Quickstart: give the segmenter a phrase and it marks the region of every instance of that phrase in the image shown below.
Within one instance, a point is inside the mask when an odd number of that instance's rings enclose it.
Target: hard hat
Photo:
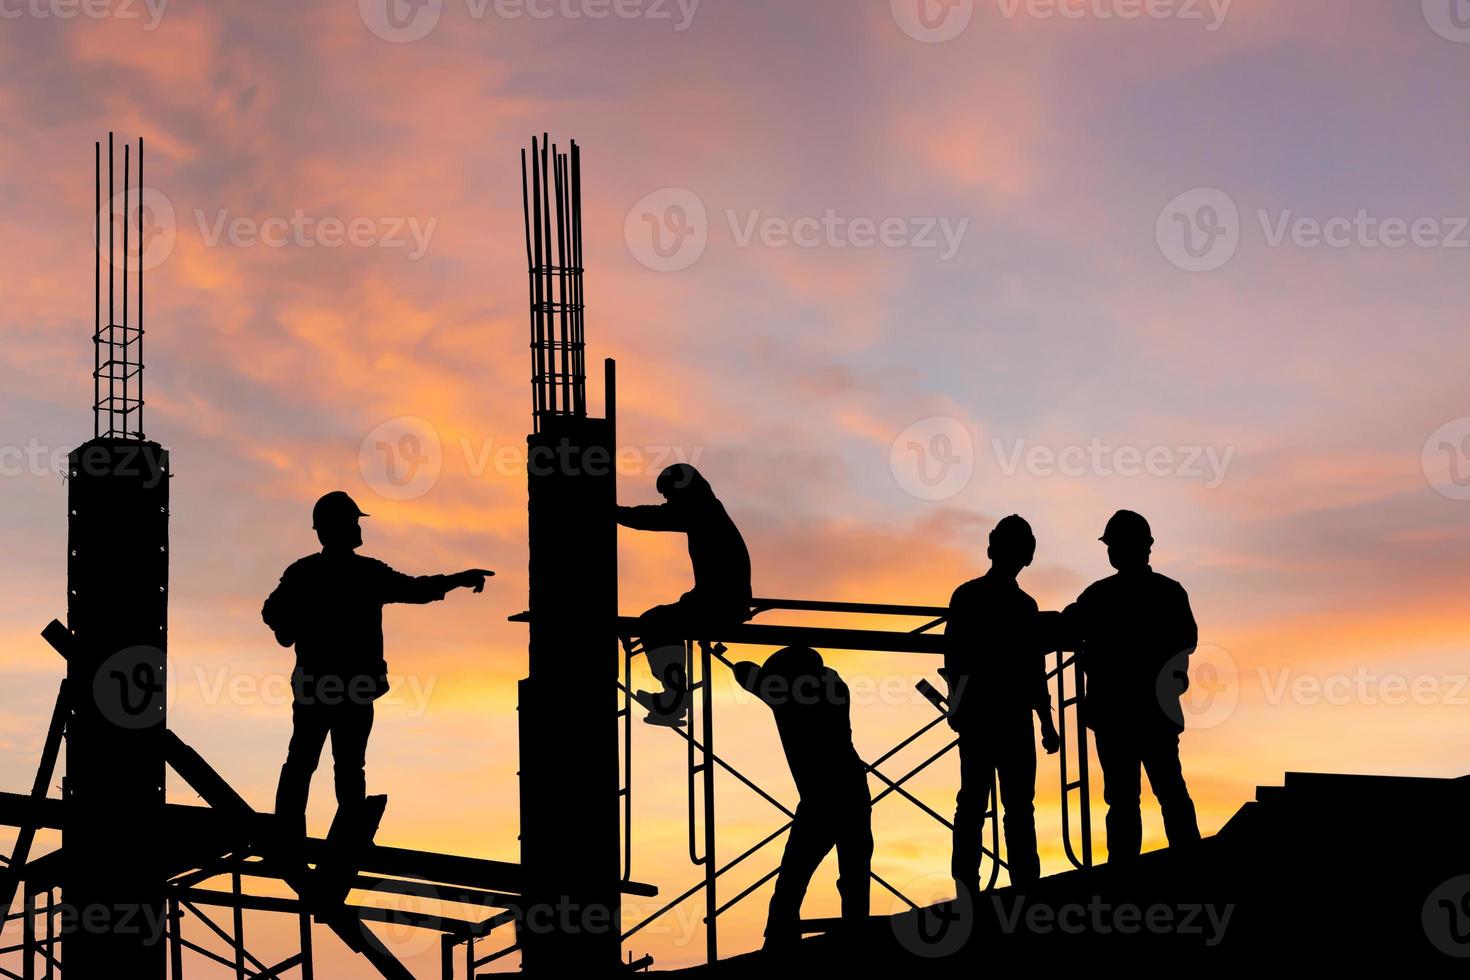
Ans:
[[[790,646],[777,651],[769,656],[762,667],[762,673],[768,676],[775,676],[788,679],[819,674],[824,666],[821,656],[817,651],[808,647],[800,646]]]
[[[1153,539],[1148,521],[1140,514],[1127,510],[1119,510],[1109,519],[1103,534],[1099,540],[1109,544],[1153,544]]]
[[[371,516],[361,510],[356,503],[346,492],[338,490],[323,495],[315,504],[313,510],[313,529],[343,523],[360,517]]]
[[[1027,521],[1018,515],[1011,515],[998,522],[989,534],[989,542],[992,547],[999,546],[1034,550],[1036,542],[1032,528]]]

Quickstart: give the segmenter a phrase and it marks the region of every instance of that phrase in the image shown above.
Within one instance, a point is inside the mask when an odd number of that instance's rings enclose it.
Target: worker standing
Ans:
[[[1036,540],[1027,521],[1014,515],[999,521],[989,536],[990,570],[983,576],[959,586],[951,600],[946,628],[945,675],[950,687],[950,723],[959,736],[961,775],[953,831],[952,873],[961,894],[978,895],[983,823],[993,787],[998,781],[1011,885],[1027,886],[1041,877],[1034,812],[1037,762],[1033,713],[1040,722],[1043,749],[1050,754],[1059,750],[1059,738],[1052,716],[1036,602],[1018,585],[1018,576],[1034,559]]]
[[[1116,574],[1091,585],[1062,615],[1062,628],[1070,647],[1080,649],[1086,687],[1082,717],[1093,731],[1103,776],[1109,864],[1123,864],[1136,860],[1141,850],[1141,770],[1146,771],[1161,811],[1170,847],[1188,846],[1201,839],[1195,809],[1185,782],[1178,748],[1184,725],[1179,701],[1188,687],[1188,660],[1198,643],[1198,631],[1186,591],[1179,583],[1152,570],[1150,563],[1154,540],[1147,519],[1133,511],[1120,510],[1110,519],[1102,536]]]
[[[666,467],[657,478],[656,489],[665,499],[664,505],[617,507],[617,523],[632,529],[686,533],[695,586],[674,603],[649,608],[640,618],[638,630],[652,673],[664,688],[660,692],[637,691],[634,696],[649,711],[646,722],[673,727],[684,724],[688,709],[688,681],[685,669],[685,640],[714,635],[719,629],[744,622],[751,617],[751,561],[742,535],[704,477],[692,465],[681,463]]]
[[[323,549],[290,565],[262,608],[262,617],[282,646],[296,648],[296,664],[292,675],[293,731],[277,790],[276,812],[289,836],[304,837],[306,808],[311,781],[328,735],[332,738],[337,802],[342,811],[360,806],[365,798],[365,755],[374,719],[374,702],[388,691],[381,609],[388,603],[427,603],[440,600],[452,589],[466,587],[480,593],[491,571],[475,568],[455,574],[416,577],[397,572],[381,561],[356,554],[362,543],[360,519],[366,515],[346,492],[335,491],[320,497],[313,510],[313,526]]]
[[[747,661],[732,665],[738,682],[772,709],[782,745],[800,798],[780,867],[765,932],[766,948],[781,948],[800,939],[800,908],[812,876],[827,854],[837,849],[843,922],[853,926],[867,920],[870,908],[869,882],[873,844],[867,770],[853,746],[850,719],[850,691],[837,672],[825,666],[817,651],[804,647],[787,647],[771,655],[761,667]]]

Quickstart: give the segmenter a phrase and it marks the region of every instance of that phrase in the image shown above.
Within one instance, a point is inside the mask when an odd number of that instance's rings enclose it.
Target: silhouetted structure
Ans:
[[[67,830],[62,879],[65,905],[88,920],[63,922],[69,967],[79,976],[150,976],[163,969],[164,947],[154,929],[125,927],[130,923],[163,921],[163,871],[159,858],[165,797],[162,740],[166,725],[169,454],[143,435],[142,140],[138,143],[136,189],[130,147],[123,147],[121,194],[115,193],[116,159],[108,136],[106,201],[103,197],[101,143],[95,144],[97,216],[94,265],[94,438],[70,454],[68,465],[69,511],[68,532],[67,681],[68,705],[65,795],[72,816]],[[130,208],[137,210],[137,239],[133,240]],[[132,249],[136,241],[140,253],[135,270]],[[136,292],[128,293],[132,273],[136,273]]]
[[[262,608],[262,616],[282,647],[296,647],[297,662],[291,677],[293,732],[277,790],[276,811],[288,839],[304,838],[309,786],[328,735],[332,739],[336,795],[340,810],[360,809],[367,795],[364,768],[368,740],[374,721],[374,702],[389,691],[382,624],[382,606],[392,603],[423,604],[442,600],[451,589],[465,587],[481,593],[490,570],[472,569],[452,575],[411,576],[396,571],[380,561],[356,554],[363,543],[359,518],[368,516],[345,491],[333,491],[321,497],[313,508],[313,525],[323,549],[290,565]]]
[[[1179,701],[1188,686],[1188,661],[1198,642],[1198,631],[1185,590],[1175,581],[1153,571],[1149,563],[1153,537],[1143,516],[1124,510],[1112,516],[1102,537],[1116,574],[1089,587],[1062,615],[1062,627],[1070,649],[1080,648],[1086,680],[1085,717],[1096,738],[1098,759],[1103,772],[1109,863],[1118,863],[1137,858],[1141,848],[1140,769],[1146,770],[1159,803],[1171,846],[1184,846],[1199,840],[1200,832],[1180,764],[1179,741],[1184,725]]]
[[[1107,864],[1043,878],[1028,889],[997,888],[974,902],[946,902],[873,919],[860,938],[832,934],[807,941],[775,962],[760,952],[687,971],[683,975],[763,979],[774,973],[970,979],[1006,967],[1024,972],[1136,973],[1144,963],[1179,976],[1459,976],[1470,947],[1470,850],[1462,816],[1470,802],[1470,776],[1448,779],[1291,773],[1281,786],[1261,786],[1219,832],[1191,848],[1156,850],[1123,867]],[[1392,852],[1365,848],[1364,812]]]
[[[866,767],[853,747],[850,717],[851,693],[837,672],[825,666],[818,652],[809,648],[787,646],[771,655],[761,667],[745,661],[733,665],[738,682],[772,709],[786,758],[800,795],[773,895],[765,934],[768,947],[794,944],[801,936],[800,911],[811,877],[827,854],[837,848],[843,919],[855,926],[867,920],[870,908],[869,885],[873,840]]]
[[[607,420],[587,417],[584,367],[580,150],[574,141],[566,154],[534,139],[528,158],[523,152],[522,169],[530,285],[534,432],[528,438],[529,549],[529,674],[519,687],[521,848],[529,907],[546,913],[517,923],[525,970],[556,976],[610,972],[620,963],[620,802],[617,682],[619,667],[614,453],[615,383],[612,361],[606,363]]]
[[[1041,876],[1034,812],[1037,761],[1032,713],[1040,720],[1046,751],[1056,752],[1060,742],[1051,716],[1051,702],[1037,604],[1017,583],[1017,577],[1034,559],[1036,542],[1029,524],[1017,515],[1002,519],[990,533],[988,555],[993,564],[986,575],[959,586],[951,600],[946,635],[945,674],[950,686],[950,725],[959,735],[961,779],[954,819],[952,873],[959,887],[978,895],[983,823],[996,782],[1004,809],[1005,840],[1011,884],[1028,885]]]
[[[695,585],[676,602],[651,608],[640,617],[637,633],[653,674],[665,687],[660,693],[637,692],[638,699],[649,711],[648,722],[667,725],[682,724],[688,709],[689,685],[685,667],[685,637],[708,635],[749,618],[752,593],[750,556],[741,534],[703,475],[690,464],[680,463],[665,468],[656,479],[656,490],[665,497],[664,505],[617,507],[618,523],[638,530],[686,533]]]

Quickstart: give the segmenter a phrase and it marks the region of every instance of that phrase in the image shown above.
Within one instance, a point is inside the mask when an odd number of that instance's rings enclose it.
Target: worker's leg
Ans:
[[[959,740],[960,786],[957,796],[952,842],[952,875],[959,885],[978,892],[978,877],[982,856],[984,817],[989,805],[995,770],[994,758],[988,740],[978,733],[962,734]]]
[[[871,803],[864,783],[860,796],[855,794],[852,802],[844,804],[843,821],[836,843],[839,865],[838,889],[841,898],[842,918],[851,924],[863,922],[870,916],[871,896],[870,875],[874,844],[871,822]]]
[[[351,810],[361,806],[366,796],[365,763],[367,746],[374,719],[374,706],[371,701],[361,702],[355,699],[350,699],[334,708],[331,730],[337,802],[340,810]]]
[[[1130,732],[1110,731],[1096,733],[1095,741],[1104,782],[1104,800],[1107,805],[1106,832],[1109,864],[1124,864],[1135,860],[1140,855],[1142,834],[1140,805],[1141,785],[1141,758],[1137,748],[1136,736]]]
[[[276,813],[287,836],[305,837],[305,814],[312,776],[316,770],[329,729],[330,721],[325,709],[320,705],[296,701],[292,708],[293,729],[285,762],[280,773],[275,806]]]
[[[1147,773],[1152,790],[1159,802],[1167,837],[1171,847],[1186,847],[1200,840],[1196,811],[1183,776],[1179,752],[1179,736],[1177,732],[1166,731],[1150,735],[1143,746],[1142,764]]]
[[[1000,746],[998,772],[1000,798],[1003,809],[1006,850],[1011,884],[1024,887],[1039,880],[1040,872],[1034,805],[1037,765],[1033,728],[1029,718],[1025,724],[1006,734],[1004,743]]]
[[[766,945],[771,946],[794,942],[800,939],[800,909],[812,875],[835,843],[834,830],[821,812],[804,803],[799,804],[783,856],[773,896],[770,904],[766,932]]]
[[[688,685],[685,667],[685,638],[688,632],[688,609],[681,603],[653,607],[640,617],[639,626],[642,642],[651,672],[664,688],[653,705],[661,714],[678,715],[686,708]]]

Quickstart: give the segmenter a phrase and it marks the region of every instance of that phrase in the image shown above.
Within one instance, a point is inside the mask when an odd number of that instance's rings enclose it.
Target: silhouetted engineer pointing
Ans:
[[[639,630],[650,668],[664,688],[661,692],[636,691],[635,697],[650,712],[645,721],[673,727],[683,724],[687,713],[688,686],[684,663],[684,641],[749,619],[752,594],[750,556],[741,534],[704,477],[692,465],[681,463],[665,468],[658,477],[655,486],[666,502],[657,506],[617,507],[617,523],[640,530],[686,533],[695,586],[675,603],[653,607],[640,617]]]
[[[1090,586],[1062,614],[1061,624],[1068,648],[1081,649],[1081,663],[1087,683],[1083,708],[1086,725],[1094,730],[1098,757],[1103,774],[1109,864],[1131,863],[1141,852],[1140,769],[1145,770],[1160,807],[1170,847],[1189,846],[1200,839],[1195,810],[1182,771],[1178,745],[1185,726],[1179,701],[1188,686],[1188,659],[1198,643],[1198,630],[1185,589],[1177,582],[1152,570],[1149,561],[1154,540],[1148,522],[1139,514],[1122,509],[1110,519],[1101,538],[1117,573]]]
[[[388,603],[426,603],[442,600],[450,590],[464,587],[480,593],[491,570],[473,569],[450,575],[412,576],[397,572],[381,561],[354,553],[363,544],[359,519],[366,515],[346,492],[334,491],[317,500],[312,521],[323,550],[289,565],[261,612],[281,646],[295,646],[297,663],[292,674],[293,732],[278,788],[275,810],[287,833],[304,836],[306,807],[311,779],[329,734],[332,740],[338,808],[349,812],[365,800],[365,752],[374,717],[374,702],[388,691],[381,609]]]
[[[812,875],[834,846],[838,854],[842,916],[846,924],[855,925],[867,920],[870,908],[869,882],[873,842],[867,768],[853,748],[849,688],[835,671],[825,666],[817,651],[804,647],[787,647],[772,654],[761,667],[745,661],[732,665],[738,682],[772,709],[783,748],[800,796],[770,906],[765,936],[767,948],[782,948],[800,939],[800,909]]]

